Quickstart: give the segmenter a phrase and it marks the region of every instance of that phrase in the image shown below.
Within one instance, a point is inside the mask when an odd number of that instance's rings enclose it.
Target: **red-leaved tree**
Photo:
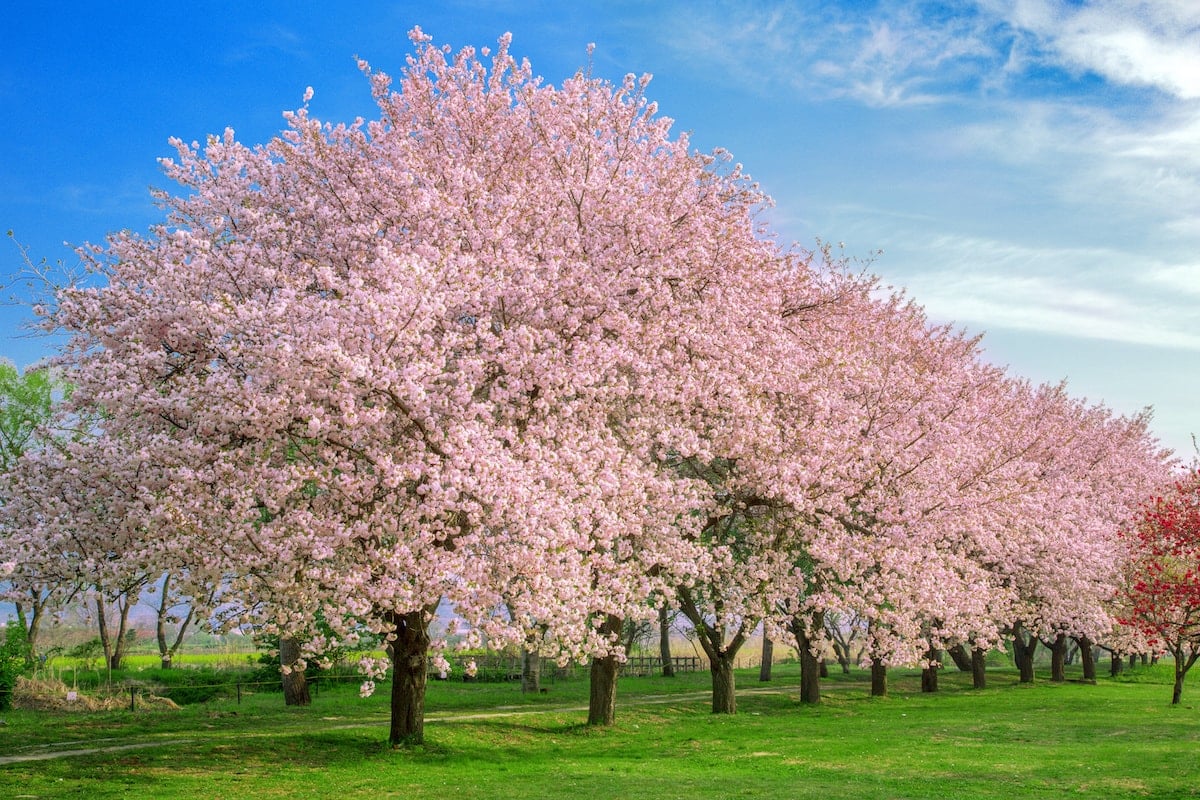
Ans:
[[[1200,470],[1196,470],[1176,482],[1160,496],[1155,497],[1145,504],[1135,526],[1124,534],[1132,550],[1130,577],[1124,591],[1125,612],[1121,622],[1142,632],[1152,646],[1170,651],[1175,663],[1175,677],[1172,704],[1180,703],[1184,678],[1189,670],[1200,657]]]

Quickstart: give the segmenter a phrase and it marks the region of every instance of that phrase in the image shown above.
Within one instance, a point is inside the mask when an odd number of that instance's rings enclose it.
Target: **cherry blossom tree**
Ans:
[[[334,635],[352,636],[361,621],[387,637],[392,655],[392,743],[421,740],[430,615],[444,597],[479,631],[525,643],[536,626],[559,658],[615,657],[620,619],[653,612],[655,597],[686,581],[704,557],[692,542],[710,499],[674,467],[680,458],[710,459],[703,429],[717,413],[751,419],[755,347],[780,314],[770,291],[781,260],[754,218],[765,197],[726,158],[693,154],[644,96],[645,81],[630,77],[615,86],[581,72],[558,87],[544,85],[509,55],[507,36],[494,54],[467,48],[452,56],[414,30],[415,52],[398,84],[364,65],[379,105],[379,119],[334,126],[311,119],[307,107],[287,115],[288,130],[263,147],[245,148],[230,131],[201,145],[177,142],[178,158],[163,163],[183,195],[158,194],[169,216],[145,237],[121,232],[83,255],[107,285],[63,291],[47,322],[74,334],[61,363],[77,384],[74,406],[102,409],[107,442],[136,443],[118,463],[147,506],[126,555],[163,569],[181,566],[181,588],[194,596],[227,580],[226,607],[280,635],[308,639],[311,654],[325,646],[310,624],[320,608]]]

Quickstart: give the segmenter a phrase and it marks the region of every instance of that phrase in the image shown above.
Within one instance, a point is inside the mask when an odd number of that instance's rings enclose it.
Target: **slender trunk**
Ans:
[[[297,663],[301,656],[300,642],[296,638],[281,636],[279,642],[279,657],[281,668],[281,678],[284,697],[286,706],[307,706],[311,704],[311,696],[304,669],[298,668]],[[289,671],[283,672],[284,666]]]
[[[762,682],[768,682],[772,680],[773,657],[773,641],[763,633],[762,647],[759,680]]]
[[[880,659],[873,659],[871,665],[871,682],[870,695],[873,697],[884,697],[888,695],[887,674],[887,667]]]
[[[800,698],[801,702],[815,704],[820,702],[820,659],[814,651],[814,640],[809,631],[822,631],[824,624],[824,612],[820,611],[813,613],[811,629],[804,619],[798,618],[792,619],[792,631],[797,641],[801,668],[801,681]]]
[[[930,644],[929,648],[925,654],[925,659],[926,663],[922,671],[921,686],[922,693],[933,693],[938,691],[938,672],[940,669],[941,649]]]
[[[1067,649],[1067,636],[1063,633],[1059,633],[1049,648],[1051,651],[1051,681],[1060,683],[1065,682],[1065,664]]]
[[[959,672],[971,672],[973,668],[972,663],[972,657],[968,652],[964,644],[960,643],[950,648],[946,651],[950,656]]]
[[[834,646],[835,656],[841,668],[843,674],[849,674],[851,661],[849,648],[846,644],[835,641]]]
[[[1114,677],[1120,675],[1123,670],[1123,658],[1118,652],[1112,652],[1110,667],[1110,676]]]
[[[971,669],[974,689],[986,689],[986,651],[979,648],[972,648],[971,653]]]
[[[1078,646],[1081,663],[1083,680],[1094,684],[1096,680],[1096,674],[1093,643],[1087,636],[1078,638]]]
[[[98,632],[104,656],[105,664],[106,668],[111,669],[113,657],[113,644],[111,640],[106,613],[107,611],[106,604],[102,596],[96,595],[94,602],[97,616]]]
[[[590,672],[590,692],[587,724],[594,726],[610,726],[614,724],[617,683],[620,665],[615,655],[608,655],[603,657],[593,657]],[[610,613],[599,630],[606,636],[621,633],[623,621]]]
[[[392,747],[423,743],[424,704],[428,670],[427,663],[430,638],[428,633],[425,610],[420,610],[393,616],[395,639],[391,644],[393,673],[391,697],[391,713],[389,743]]]
[[[526,649],[523,654],[522,664],[521,687],[523,693],[540,693],[541,655],[535,650]]]
[[[670,678],[675,676],[670,644],[670,622],[667,608],[665,604],[658,609],[659,629],[659,645],[662,676]]]
[[[735,687],[734,664],[733,654],[721,653],[715,658],[710,658],[710,670],[712,678],[712,713],[717,714],[735,714],[737,710]]]

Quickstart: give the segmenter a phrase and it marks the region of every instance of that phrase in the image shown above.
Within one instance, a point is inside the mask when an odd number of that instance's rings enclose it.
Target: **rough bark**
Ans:
[[[389,743],[392,747],[423,743],[424,706],[427,677],[427,663],[430,638],[428,632],[425,611],[416,611],[406,614],[393,616],[395,638],[391,645],[393,674],[391,697]]]
[[[972,657],[963,644],[959,643],[950,648],[946,651],[950,656],[959,672],[971,672],[973,668],[972,665]]]
[[[160,664],[163,669],[171,669],[174,655],[182,644],[188,629],[195,616],[195,606],[189,606],[187,615],[180,623],[173,641],[169,640],[167,632],[167,621],[171,607],[170,601],[169,588],[172,576],[168,572],[163,579],[156,621],[156,636],[160,657]]]
[[[591,726],[612,726],[615,721],[615,709],[619,662],[614,654],[592,659],[590,673],[589,707],[587,724]],[[603,635],[619,634],[622,629],[623,620],[613,615],[608,615],[600,630]]]
[[[709,661],[713,687],[712,713],[736,713],[736,701],[733,668],[735,658],[748,636],[747,624],[743,622],[726,642],[726,630],[709,623],[699,609],[690,591],[685,588],[679,588],[680,609],[696,630],[700,644]]]
[[[773,641],[764,634],[762,644],[762,648],[759,678],[760,682],[768,682],[772,680],[773,657]]]
[[[986,689],[986,651],[979,648],[973,648],[971,652],[971,669],[974,689]]]
[[[887,676],[887,666],[877,659],[873,659],[871,666],[871,682],[870,695],[873,697],[884,697],[888,695]]]
[[[802,703],[820,703],[820,689],[821,665],[819,657],[813,652],[814,639],[810,634],[810,630],[818,631],[824,628],[824,612],[814,612],[811,629],[802,618],[794,618],[791,625],[793,634],[796,638],[801,667],[801,680],[800,699]]]
[[[1034,657],[1039,639],[1032,636],[1028,637],[1020,622],[1013,625],[1013,649],[1014,661],[1019,671],[1019,683],[1032,683],[1034,679]]]
[[[1067,651],[1067,638],[1065,634],[1061,633],[1055,637],[1054,641],[1047,646],[1051,653],[1051,681],[1060,683],[1065,682],[1066,678],[1065,671],[1065,663]]]
[[[292,637],[280,637],[279,644],[279,659],[281,667],[287,667],[289,671],[282,673],[282,686],[286,706],[307,706],[311,704],[311,696],[304,669],[292,668],[300,658],[300,642]]]
[[[615,656],[610,655],[602,658],[593,658],[590,670],[590,683],[589,708],[587,724],[591,726],[612,726],[615,721],[615,709],[617,682],[619,666]]]
[[[670,644],[670,622],[667,608],[665,604],[658,609],[659,629],[659,642],[660,658],[662,666],[662,676],[670,678],[675,676]]]
[[[526,649],[523,654],[521,680],[521,688],[523,693],[540,693],[541,655],[535,650]]]
[[[941,649],[931,645],[925,654],[926,664],[922,671],[921,686],[922,693],[933,693],[938,691],[938,673],[940,669]]]
[[[1083,676],[1083,680],[1088,682],[1095,683],[1096,679],[1096,674],[1094,654],[1094,646],[1090,639],[1086,637],[1078,637],[1078,642]]]
[[[710,670],[712,678],[712,713],[717,714],[735,714],[737,710],[734,671],[733,673],[734,661],[732,656],[721,653],[714,659],[710,659]]]

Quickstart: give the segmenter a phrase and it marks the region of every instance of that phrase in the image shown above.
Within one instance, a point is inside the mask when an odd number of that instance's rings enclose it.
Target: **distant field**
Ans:
[[[669,798],[934,798],[1188,797],[1200,795],[1200,686],[1189,686],[1181,707],[1170,707],[1169,668],[1142,668],[1127,679],[1020,686],[1011,670],[994,671],[988,691],[970,690],[967,678],[949,670],[937,695],[920,695],[916,671],[895,671],[889,699],[870,699],[863,672],[826,681],[824,701],[817,707],[798,704],[796,667],[782,664],[773,683],[759,684],[756,670],[739,672],[739,715],[714,716],[708,712],[707,674],[621,679],[617,725],[609,730],[583,727],[587,688],[584,679],[547,683],[545,694],[523,696],[514,684],[431,683],[426,746],[394,752],[386,748],[386,683],[373,698],[361,699],[352,685],[324,691],[309,708],[285,709],[280,694],[265,692],[163,712],[46,713],[10,712],[0,733],[0,797],[323,798]],[[154,746],[43,760],[3,763],[4,757],[55,751],[148,744]]]

